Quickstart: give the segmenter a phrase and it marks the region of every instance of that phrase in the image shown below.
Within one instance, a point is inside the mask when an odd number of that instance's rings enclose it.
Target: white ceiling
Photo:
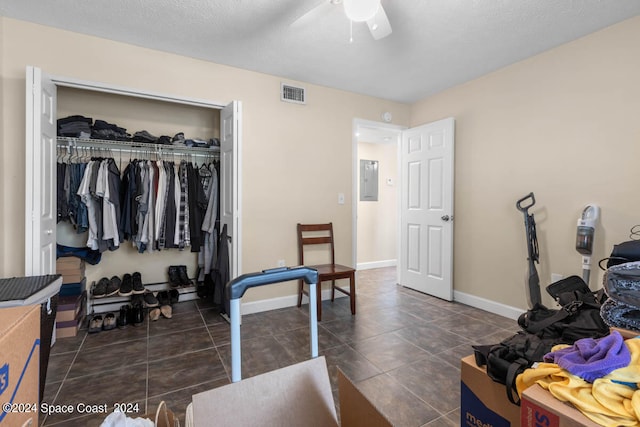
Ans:
[[[378,41],[373,40],[365,23],[353,23],[354,42],[349,43],[349,24],[341,5],[326,5],[330,0],[0,0],[0,15],[33,22],[274,75],[287,79],[307,82],[406,103],[410,103],[626,19],[640,14],[640,0],[381,0],[394,31],[390,36]],[[318,5],[324,5],[309,17],[298,20]]]

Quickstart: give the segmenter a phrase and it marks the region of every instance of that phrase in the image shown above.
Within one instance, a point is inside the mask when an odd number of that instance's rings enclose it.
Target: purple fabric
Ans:
[[[573,346],[549,353],[544,356],[544,361],[558,364],[562,368],[568,371],[574,375],[578,376],[589,382],[591,382],[608,374],[613,370],[627,366],[631,360],[631,355],[622,337],[617,331],[613,331],[607,336],[598,339],[588,338],[581,339],[575,342]]]

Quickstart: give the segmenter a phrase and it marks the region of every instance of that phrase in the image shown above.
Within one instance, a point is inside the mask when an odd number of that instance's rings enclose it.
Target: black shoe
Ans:
[[[141,275],[139,272],[135,272],[132,274],[133,290],[133,294],[144,294],[146,290],[145,289],[142,283],[141,279]]]
[[[127,273],[128,274],[124,274],[120,288],[119,293],[120,296],[128,296],[132,295],[133,291],[133,286],[132,277],[131,275]]]
[[[148,307],[157,307],[159,304],[158,299],[154,296],[152,292],[147,292],[143,295],[145,306]]]
[[[124,328],[130,323],[129,320],[129,316],[130,306],[126,305],[122,305],[120,309],[119,316],[117,323],[118,328]]]
[[[160,291],[157,295],[157,299],[158,301],[160,306],[169,305],[170,305],[170,299],[168,291]]]
[[[106,295],[104,296],[113,296],[117,294],[118,294],[122,282],[119,277],[115,276],[113,276],[110,280],[106,287]]]
[[[169,297],[169,303],[172,305],[178,302],[179,298],[179,291],[177,289],[173,289],[168,292]]]
[[[96,284],[94,288],[92,293],[94,298],[102,298],[106,296],[107,290],[107,286],[109,282],[109,279],[105,277],[102,277]]]
[[[168,269],[169,283],[171,287],[177,287],[181,286],[181,280],[178,269],[179,269],[179,266],[169,266]]]
[[[144,309],[142,305],[137,305],[133,307],[133,325],[135,326],[139,326],[143,324],[144,322]]]
[[[178,273],[180,280],[181,287],[182,286],[193,286],[193,285],[192,281],[188,278],[187,269],[188,268],[184,265],[180,265],[182,266],[178,266]]]
[[[169,319],[172,317],[172,310],[169,293],[166,291],[162,291],[158,293],[158,299],[162,316]]]

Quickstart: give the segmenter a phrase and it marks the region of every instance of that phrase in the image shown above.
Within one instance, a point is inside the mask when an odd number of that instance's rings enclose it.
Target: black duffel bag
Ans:
[[[507,396],[511,402],[519,405],[520,401],[516,390],[515,380],[517,376],[536,362],[542,361],[543,357],[556,344],[573,344],[576,340],[584,338],[599,338],[609,334],[609,328],[600,317],[600,308],[606,297],[603,291],[592,292],[579,276],[572,276],[547,286],[547,291],[563,306],[559,309],[550,309],[538,304],[520,316],[517,322],[523,330],[495,345],[474,346],[477,366],[487,365],[487,374],[495,381],[506,385]]]
[[[640,240],[631,240],[614,245],[610,256],[599,261],[599,267],[603,270],[605,270],[612,266],[635,261],[640,261]],[[606,268],[602,266],[606,260]]]

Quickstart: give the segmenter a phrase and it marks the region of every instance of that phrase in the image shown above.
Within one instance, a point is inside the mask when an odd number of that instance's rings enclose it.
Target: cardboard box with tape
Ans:
[[[0,308],[0,402],[3,406],[0,410],[0,426],[22,426],[31,421],[31,425],[38,425],[39,390],[40,338],[40,305],[29,305],[16,307]]]
[[[470,355],[461,359],[461,403],[460,407],[461,417],[460,426],[471,427],[505,427],[518,426],[520,418],[520,407],[510,402],[507,397],[505,385],[495,382],[487,375],[484,367],[480,368],[476,365],[474,356]]]

